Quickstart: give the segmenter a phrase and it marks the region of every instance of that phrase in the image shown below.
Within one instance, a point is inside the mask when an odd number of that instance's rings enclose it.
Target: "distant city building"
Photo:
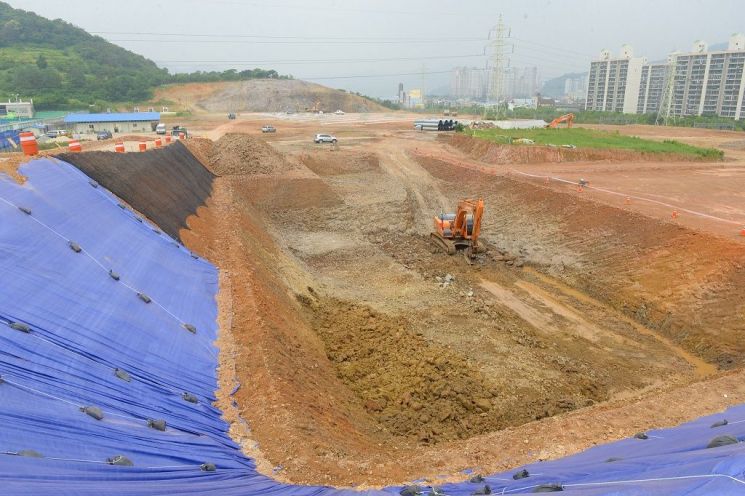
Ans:
[[[98,131],[105,131],[125,133],[126,132],[148,132],[153,131],[160,119],[160,113],[156,112],[135,112],[133,113],[76,114],[69,114],[64,119],[64,123],[74,132],[78,134],[91,134]]]
[[[457,99],[482,100],[486,97],[487,79],[483,68],[470,67],[457,67],[452,70],[450,89],[451,96]]]
[[[525,98],[530,98],[536,95],[539,90],[538,67],[510,67],[505,70],[504,76],[505,80],[503,85],[504,91],[502,97],[507,99],[514,98],[520,99]]]
[[[409,108],[420,108],[424,107],[424,102],[422,93],[422,89],[411,89],[408,94],[406,105]]]
[[[613,58],[608,50],[601,51],[600,59],[591,63],[588,81],[585,109],[595,111],[607,111],[629,113],[636,113],[643,65],[646,64],[646,59],[633,56],[633,48],[629,45],[623,45],[619,58]]]
[[[571,78],[567,78],[564,83],[564,97],[569,100],[574,101],[586,99],[587,89],[587,76],[580,76],[582,77]]]
[[[33,99],[27,102],[19,101],[12,102],[10,101],[0,103],[0,118],[5,119],[19,118],[30,119],[34,117],[34,110]]]

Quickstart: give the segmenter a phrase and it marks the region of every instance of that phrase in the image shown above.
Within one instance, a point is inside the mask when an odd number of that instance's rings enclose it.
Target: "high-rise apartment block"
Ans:
[[[587,110],[633,113],[660,113],[674,117],[703,115],[727,117],[738,119],[745,118],[745,35],[735,34],[730,39],[726,50],[709,51],[706,42],[696,41],[691,51],[686,53],[676,52],[671,54],[665,63],[649,63],[643,58],[634,58],[630,46],[625,45],[619,57],[614,59],[606,49],[601,52],[599,60],[592,62],[588,83],[586,105]]]

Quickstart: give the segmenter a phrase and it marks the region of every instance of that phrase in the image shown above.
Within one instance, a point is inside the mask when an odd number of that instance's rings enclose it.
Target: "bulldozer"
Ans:
[[[484,251],[478,242],[484,210],[484,199],[478,199],[463,199],[459,201],[456,213],[442,213],[434,217],[434,230],[430,236],[433,244],[443,250],[449,255],[453,255],[459,250],[463,250],[467,260],[475,258],[476,254]]]

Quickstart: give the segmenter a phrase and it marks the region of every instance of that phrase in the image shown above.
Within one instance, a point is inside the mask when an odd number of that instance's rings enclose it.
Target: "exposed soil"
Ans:
[[[487,473],[542,459],[567,455],[599,443],[626,437],[641,430],[675,424],[745,400],[744,372],[718,373],[716,369],[742,366],[745,304],[744,245],[549,188],[482,171],[483,163],[465,163],[463,152],[434,141],[434,135],[392,130],[390,124],[370,132],[375,140],[342,141],[338,151],[313,146],[307,139],[311,129],[297,125],[288,136],[271,137],[280,153],[263,152],[266,142],[231,136],[231,145],[246,152],[240,160],[227,152],[213,163],[216,151],[207,141],[191,140],[188,145],[206,166],[228,171],[213,180],[211,194],[179,233],[187,246],[215,262],[221,270],[219,301],[221,336],[219,407],[225,411],[232,433],[263,472],[285,481],[359,486],[400,483],[423,477],[439,481],[463,478],[462,469],[471,468]],[[468,196],[483,196],[487,202],[483,239],[490,250],[473,264],[431,250],[428,238],[432,216]],[[266,155],[260,163],[251,162],[253,153]],[[236,380],[242,386],[231,396]]]
[[[192,105],[200,110],[208,112],[269,112],[302,111],[307,108],[312,108],[317,101],[319,109],[329,113],[338,110],[346,112],[374,112],[385,111],[385,108],[375,102],[347,92],[300,80],[255,79],[246,81],[213,83],[194,83],[167,86],[157,89],[154,101],[172,101],[174,106],[183,109]]]
[[[500,429],[506,426],[515,413],[508,410],[495,411],[500,390],[462,357],[444,347],[427,342],[421,333],[414,333],[410,322],[402,318],[395,318],[375,311],[368,307],[326,298],[319,298],[312,292],[311,297],[303,296],[301,300],[312,312],[311,324],[323,340],[328,358],[334,364],[338,376],[360,399],[365,409],[383,424],[392,435],[411,437],[422,443],[468,437],[472,435]]]
[[[195,213],[198,207],[203,205],[211,192],[213,175],[178,141],[170,146],[141,153],[117,153],[96,151],[83,153],[59,154],[58,158],[74,165],[109,190],[126,201],[134,208],[152,220],[173,238],[179,238],[179,231],[187,226],[186,219]]]
[[[21,165],[31,160],[31,158],[21,153],[7,153],[0,160],[0,173],[5,173],[20,184],[25,183],[25,177],[17,170]]]
[[[586,161],[639,162],[690,161],[702,161],[699,157],[687,154],[650,153],[619,149],[612,150],[588,148],[572,148],[553,147],[542,145],[511,145],[495,143],[485,139],[475,138],[461,134],[456,134],[451,137],[449,144],[454,147],[466,153],[472,158],[490,164],[515,164],[571,162]]]

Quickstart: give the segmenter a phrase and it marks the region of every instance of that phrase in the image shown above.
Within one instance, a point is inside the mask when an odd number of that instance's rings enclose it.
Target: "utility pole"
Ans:
[[[421,69],[421,99],[423,108],[426,108],[425,99],[426,76],[427,70],[426,64],[423,63]]]
[[[655,125],[668,125],[671,118],[675,118],[672,109],[674,94],[675,78],[677,66],[677,56],[675,52],[668,56],[668,69],[663,86],[657,116],[655,121]]]

